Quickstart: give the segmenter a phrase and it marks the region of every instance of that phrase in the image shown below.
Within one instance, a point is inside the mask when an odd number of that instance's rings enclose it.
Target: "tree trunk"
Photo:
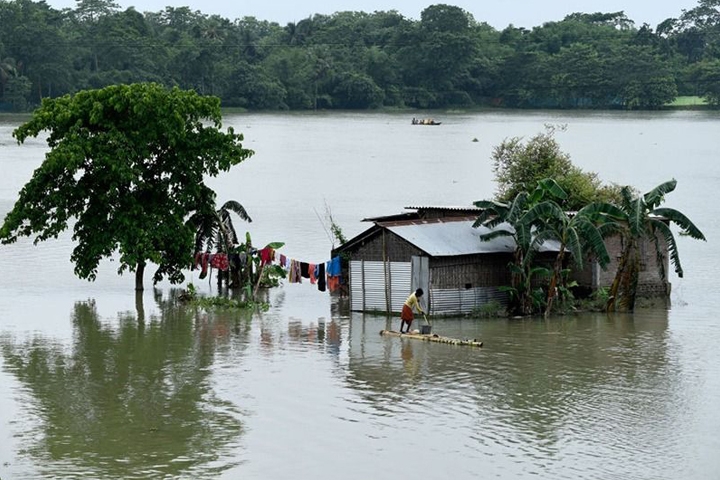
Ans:
[[[228,274],[229,276],[229,288],[239,288],[242,286],[241,282],[240,269],[243,268],[239,265],[233,265],[231,261]]]
[[[136,294],[135,301],[137,316],[137,320],[139,324],[143,323],[145,319],[144,304],[144,298],[143,291],[137,291],[136,289]]]
[[[640,266],[639,250],[634,242],[633,243],[632,250],[629,259],[629,263],[620,285],[621,292],[620,297],[621,298],[620,305],[625,311],[633,312],[635,306]]]
[[[545,318],[548,318],[551,312],[554,299],[557,295],[557,287],[560,280],[564,255],[564,246],[562,244],[554,265],[553,272],[549,285],[547,303],[545,313]]]
[[[516,294],[514,299],[508,305],[508,312],[514,315],[518,314],[522,315],[526,315],[526,301],[527,293],[523,289],[523,274],[514,272],[511,272],[511,285],[515,290]],[[518,269],[522,269],[523,257],[522,252],[518,247],[514,254],[514,264]]]
[[[633,294],[631,299],[625,297],[635,290],[637,283],[637,262],[639,261],[636,250],[635,239],[631,238],[624,243],[618,268],[609,292],[609,296],[605,312],[609,313],[617,310],[619,303],[621,307],[631,305],[630,309],[634,308],[635,299]]]
[[[135,274],[135,291],[144,291],[143,281],[144,271],[146,266],[145,262],[141,262],[137,264]]]
[[[617,302],[617,296],[619,292],[620,279],[623,271],[627,262],[626,255],[627,255],[625,251],[623,251],[619,265],[609,291],[608,294],[608,299],[606,307],[606,312],[610,313],[615,311]]]

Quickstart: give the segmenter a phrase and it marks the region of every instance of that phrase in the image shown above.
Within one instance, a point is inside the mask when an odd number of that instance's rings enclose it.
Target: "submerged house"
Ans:
[[[449,315],[466,314],[491,302],[506,303],[506,295],[498,287],[510,285],[510,273],[507,266],[512,260],[515,244],[510,238],[503,237],[487,242],[480,241],[479,236],[489,231],[484,228],[472,228],[478,214],[477,209],[461,207],[409,207],[416,211],[390,216],[365,219],[374,225],[333,251],[333,255],[340,255],[349,260],[349,288],[352,311],[383,311],[400,312],[408,294],[420,287],[426,292],[423,302],[425,309],[432,314]],[[551,261],[555,258],[558,245],[549,241],[538,256],[539,261]]]
[[[349,280],[351,311],[366,311],[400,312],[407,296],[418,287],[426,292],[423,302],[425,310],[436,315],[456,315],[467,314],[492,302],[507,304],[507,294],[499,288],[511,284],[508,264],[512,261],[515,248],[514,241],[508,236],[482,242],[479,237],[490,230],[472,226],[481,210],[471,207],[452,207],[420,206],[406,208],[406,212],[394,215],[364,219],[373,225],[333,251],[333,256],[342,256],[346,261],[346,276]],[[602,271],[596,262],[587,262],[585,270],[574,273],[574,279],[588,292],[612,283],[621,247],[618,237],[607,241],[612,262],[607,271]],[[649,296],[663,294],[668,291],[668,284],[662,281],[658,272],[654,247],[650,242],[642,242],[641,251],[642,255],[639,294]],[[536,257],[536,263],[550,266],[555,259],[560,246],[556,241],[545,242]]]

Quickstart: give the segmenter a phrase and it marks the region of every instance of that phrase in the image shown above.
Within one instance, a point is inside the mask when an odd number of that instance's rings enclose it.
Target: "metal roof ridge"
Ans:
[[[464,206],[462,205],[449,205],[445,206],[429,205],[420,205],[416,206],[407,206],[403,208],[406,210],[418,210],[423,209],[446,210],[462,211],[465,210],[483,210],[473,205]]]
[[[374,222],[379,226],[387,228],[392,227],[398,227],[414,225],[423,225],[444,223],[461,222],[474,221],[477,217],[473,215],[468,215],[464,216],[446,217],[426,219],[417,219],[399,220],[383,222]]]

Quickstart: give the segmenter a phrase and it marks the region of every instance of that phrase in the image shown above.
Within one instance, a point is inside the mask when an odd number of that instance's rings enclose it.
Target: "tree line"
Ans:
[[[700,95],[713,105],[720,105],[720,0],[700,0],[695,8],[682,11],[656,26],[638,25],[623,13],[575,13],[530,29],[510,25],[499,31],[455,5],[437,4],[424,9],[419,20],[407,18],[396,11],[348,12],[312,16],[283,26],[275,22],[248,17],[233,20],[181,7],[141,13],[132,7],[123,11],[111,0],[79,0],[74,8],[57,10],[40,0],[0,0],[0,109],[21,111],[38,106],[42,99],[110,85],[149,81],[221,97],[223,106],[253,109],[362,109],[384,107],[445,108],[489,105],[512,107],[559,108],[659,108],[681,95]]]

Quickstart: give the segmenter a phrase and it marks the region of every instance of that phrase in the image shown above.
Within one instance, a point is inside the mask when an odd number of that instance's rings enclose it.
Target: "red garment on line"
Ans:
[[[308,266],[308,270],[311,284],[316,284],[315,269],[315,264],[309,263]]]
[[[331,292],[335,292],[340,286],[340,276],[332,276],[328,275],[327,278],[327,286],[330,291]]]
[[[260,249],[261,259],[261,266],[271,263],[274,258],[274,251],[273,249],[268,247],[261,250]]]
[[[229,268],[229,263],[228,256],[223,253],[219,254],[215,254],[212,259],[211,264],[212,268],[215,268],[222,271],[227,271]]]

